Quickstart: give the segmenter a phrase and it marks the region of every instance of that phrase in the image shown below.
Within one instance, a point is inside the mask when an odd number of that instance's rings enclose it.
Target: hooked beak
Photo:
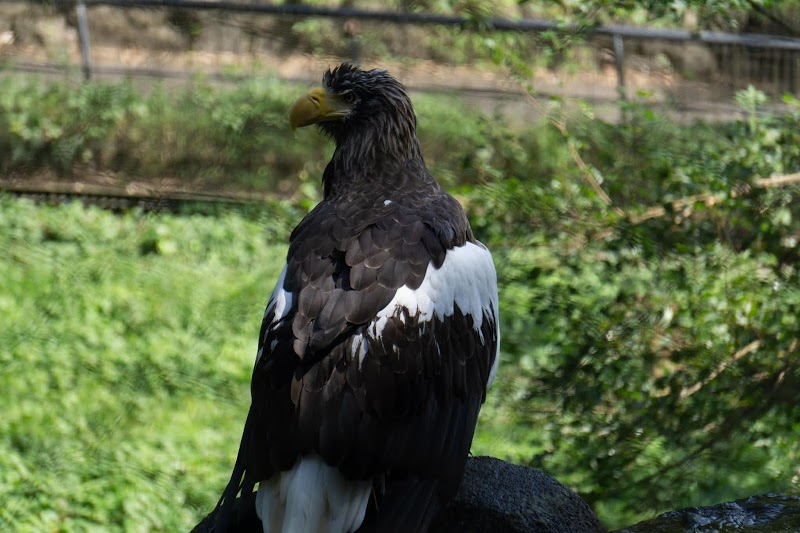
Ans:
[[[297,99],[290,111],[290,126],[293,134],[298,127],[303,127],[321,122],[338,120],[346,116],[349,112],[350,108],[342,102],[328,94],[325,89],[320,86],[311,90],[306,94]]]

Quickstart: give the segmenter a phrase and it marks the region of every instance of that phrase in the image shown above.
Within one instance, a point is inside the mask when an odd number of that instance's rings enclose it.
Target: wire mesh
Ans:
[[[370,66],[387,66],[414,91],[451,91],[490,111],[507,109],[515,119],[528,120],[535,110],[524,110],[521,85],[492,63],[492,47],[507,46],[506,32],[455,23],[455,17],[430,17],[397,12],[395,17],[342,16],[354,11],[329,10],[326,16],[293,15],[181,7],[187,2],[159,2],[159,7],[133,7],[86,1],[91,65],[81,59],[75,3],[37,4],[10,1],[0,7],[0,59],[4,68],[45,73],[78,72],[82,67],[97,77],[126,77],[184,80],[200,77],[217,82],[236,82],[251,77],[273,77],[304,83],[316,81],[323,69],[344,59]],[[687,32],[606,26],[575,40],[563,57],[551,57],[545,62],[540,32],[515,33],[513,45],[533,66],[532,86],[538,95],[587,100],[601,107],[609,106],[608,118],[614,118],[613,106],[619,98],[643,99],[684,117],[726,118],[733,108],[732,95],[751,84],[773,96],[796,92],[799,80],[800,41],[768,36],[734,36],[707,34],[690,41]],[[613,46],[614,34],[624,46]]]

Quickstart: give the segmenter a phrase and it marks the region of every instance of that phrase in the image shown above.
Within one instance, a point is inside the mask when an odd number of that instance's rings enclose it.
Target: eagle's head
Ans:
[[[356,132],[362,137],[368,137],[374,140],[391,138],[395,143],[411,141],[415,137],[416,119],[411,102],[402,84],[383,69],[363,70],[346,62],[323,74],[322,86],[311,90],[296,101],[290,112],[291,129],[316,124],[340,145]]]
[[[290,123],[293,131],[297,128],[315,124],[335,141],[336,149],[323,175],[324,197],[346,193],[359,183],[380,190],[380,185],[396,187],[402,182],[417,188],[422,181],[435,183],[424,163],[416,133],[416,117],[410,100],[402,84],[384,70],[367,70],[345,63],[323,73],[322,86],[311,90],[296,101],[290,112]]]

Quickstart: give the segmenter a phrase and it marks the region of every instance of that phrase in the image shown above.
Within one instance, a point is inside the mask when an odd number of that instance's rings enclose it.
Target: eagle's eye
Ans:
[[[356,102],[357,98],[357,97],[354,92],[350,91],[349,91],[340,95],[340,97],[346,104],[350,105]]]

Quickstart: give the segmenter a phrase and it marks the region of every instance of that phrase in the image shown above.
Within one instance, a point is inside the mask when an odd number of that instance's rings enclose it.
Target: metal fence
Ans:
[[[521,91],[497,70],[493,75],[470,66],[469,38],[514,32],[533,61],[541,47],[543,32],[579,34],[572,51],[580,68],[569,70],[552,66],[534,69],[533,85],[540,94],[582,98],[598,104],[613,104],[617,99],[643,97],[676,113],[729,114],[733,93],[752,84],[773,96],[796,92],[800,84],[800,39],[774,36],[643,28],[618,25],[584,28],[541,20],[477,19],[429,14],[369,11],[350,7],[324,8],[298,4],[277,5],[227,1],[175,0],[56,0],[53,10],[64,20],[62,44],[44,52],[26,44],[18,29],[0,29],[10,43],[0,44],[0,57],[8,68],[49,73],[79,68],[85,77],[114,76],[190,79],[199,73],[214,80],[233,81],[264,73],[290,80],[306,82],[318,78],[321,67],[339,59],[396,64],[408,86],[419,91],[455,91],[491,108],[498,101],[513,109]],[[432,35],[445,45],[437,48],[424,44]],[[336,34],[336,43],[325,39]]]

